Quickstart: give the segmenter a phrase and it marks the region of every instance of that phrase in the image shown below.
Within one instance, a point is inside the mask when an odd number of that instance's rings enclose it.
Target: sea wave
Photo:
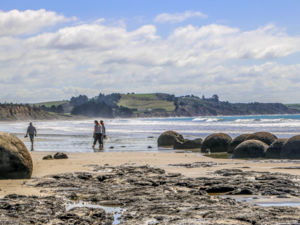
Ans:
[[[216,122],[224,120],[220,118],[208,118],[202,117],[198,117],[196,119],[195,117],[192,121],[202,122],[200,121],[207,122]]]

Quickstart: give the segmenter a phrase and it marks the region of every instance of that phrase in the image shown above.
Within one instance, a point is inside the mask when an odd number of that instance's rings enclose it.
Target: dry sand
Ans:
[[[168,172],[178,172],[190,177],[207,176],[213,176],[212,172],[224,168],[238,168],[244,170],[262,171],[287,173],[295,175],[300,175],[300,169],[279,169],[276,167],[281,167],[300,166],[300,161],[286,162],[280,162],[280,160],[270,160],[254,161],[244,160],[222,159],[216,159],[205,157],[200,154],[194,153],[161,153],[121,152],[75,153],[67,153],[70,159],[50,160],[42,160],[43,156],[50,154],[54,155],[54,152],[31,152],[34,164],[33,177],[40,177],[48,175],[71,172],[87,171],[92,172],[92,167],[87,166],[92,164],[103,165],[108,164],[112,166],[116,166],[124,164],[135,165],[148,165],[164,169]],[[14,193],[28,195],[41,195],[44,193],[38,189],[24,184],[31,180],[0,180],[0,197]],[[220,164],[212,167],[208,167],[188,168],[171,166],[168,164],[196,163],[194,162],[212,162]]]

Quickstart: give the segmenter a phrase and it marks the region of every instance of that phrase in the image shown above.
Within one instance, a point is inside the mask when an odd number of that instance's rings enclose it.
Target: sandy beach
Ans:
[[[183,152],[173,153],[161,153],[129,152],[108,152],[86,153],[67,153],[69,159],[49,160],[42,160],[43,156],[55,153],[53,152],[30,152],[33,160],[33,172],[32,177],[36,178],[40,178],[44,176],[64,173],[83,172],[93,172],[92,168],[88,165],[97,165],[102,166],[107,165],[112,166],[129,165],[136,166],[147,165],[160,168],[172,173],[180,173],[188,177],[215,176],[213,172],[222,169],[231,169],[235,168],[244,170],[245,171],[255,171],[276,173],[276,172],[294,175],[300,175],[300,161],[274,160],[248,160],[226,159],[218,159],[206,157],[198,153],[187,153]],[[43,194],[38,188],[30,187],[23,185],[31,180],[0,180],[0,198],[11,193],[29,195],[33,194],[38,195]],[[184,166],[171,166],[175,164],[186,164],[199,163],[197,162],[209,163],[213,163],[216,165],[209,167],[204,167],[200,166],[195,168],[187,168]],[[299,166],[299,169],[285,169],[291,167],[296,167]]]

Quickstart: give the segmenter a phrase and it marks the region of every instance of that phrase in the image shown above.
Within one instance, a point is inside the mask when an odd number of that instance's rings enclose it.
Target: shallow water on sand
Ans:
[[[229,116],[207,117],[191,117],[169,118],[149,118],[127,119],[109,119],[105,120],[108,139],[105,142],[104,151],[171,151],[173,150],[159,149],[156,144],[157,138],[161,133],[167,130],[174,130],[184,135],[185,138],[194,138],[199,137],[204,138],[211,133],[220,132],[224,132],[234,137],[240,134],[261,131],[268,131],[273,133],[279,137],[290,137],[300,133],[300,115],[264,115],[262,116]],[[78,152],[92,152],[92,141],[93,123],[94,119],[66,121],[33,121],[38,131],[35,148],[36,151],[55,151]],[[15,122],[0,122],[0,131],[12,133],[16,135],[23,140],[29,148],[29,140],[24,138],[24,134],[28,125],[28,121],[24,122],[19,121]]]
[[[103,209],[106,213],[110,213],[113,214],[114,220],[112,224],[115,225],[120,224],[120,218],[122,214],[122,208],[118,207],[108,206],[97,205],[84,202],[80,201],[76,203],[72,203],[66,204],[66,211],[69,211],[75,208],[92,208],[96,209],[98,208]]]

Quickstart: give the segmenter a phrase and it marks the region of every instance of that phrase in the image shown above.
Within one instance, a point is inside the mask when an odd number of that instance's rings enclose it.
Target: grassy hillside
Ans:
[[[120,101],[119,100],[118,105],[132,109],[137,109],[137,111],[142,112],[148,111],[163,110],[170,112],[170,111],[174,111],[175,107],[174,103],[170,101],[163,100],[158,98],[156,94],[122,94]]]
[[[286,104],[287,107],[291,109],[300,110],[300,104]]]

